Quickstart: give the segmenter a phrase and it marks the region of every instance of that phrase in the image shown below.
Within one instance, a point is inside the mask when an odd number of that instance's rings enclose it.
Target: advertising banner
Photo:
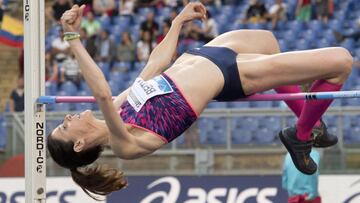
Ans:
[[[162,177],[156,176],[128,176],[129,186],[121,191],[115,192],[107,197],[106,203],[287,203],[287,193],[281,187],[281,176],[166,176]],[[360,203],[360,175],[321,175],[319,182],[319,191],[324,203]],[[50,177],[47,180],[47,203],[93,203],[97,202],[89,197],[74,183],[70,177],[60,177],[56,178]],[[23,178],[0,178],[0,203],[25,203],[24,193],[25,183]]]
[[[169,176],[167,177],[128,177],[129,187],[123,190],[108,196],[107,203],[114,203],[122,202],[131,203],[277,203],[286,202],[287,198],[287,193],[281,189],[281,176],[199,176],[176,176],[178,177]]]

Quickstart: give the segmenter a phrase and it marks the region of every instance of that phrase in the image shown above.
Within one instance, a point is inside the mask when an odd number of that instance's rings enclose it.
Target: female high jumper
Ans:
[[[83,188],[85,192],[106,195],[127,186],[127,182],[122,173],[116,169],[104,167],[100,165],[88,166],[98,158],[104,146],[110,146],[114,154],[123,159],[135,159],[152,153],[178,137],[196,120],[211,100],[231,101],[274,88],[278,93],[298,93],[301,89],[296,85],[313,82],[310,92],[339,91],[351,71],[353,61],[352,57],[346,49],[338,47],[281,53],[277,41],[271,32],[260,30],[244,30],[228,32],[217,37],[205,45],[188,51],[182,55],[167,69],[177,46],[179,35],[183,24],[194,19],[205,19],[207,9],[200,3],[189,3],[173,21],[170,30],[164,39],[152,52],[146,65],[132,85],[113,100],[111,91],[103,74],[84,48],[77,33],[81,22],[84,6],[74,6],[63,14],[61,20],[65,35],[80,66],[82,73],[99,105],[105,120],[96,119],[89,110],[76,115],[66,115],[63,123],[53,130],[48,137],[47,143],[51,157],[61,166],[70,169],[74,181]],[[287,104],[298,117],[298,121],[294,126],[283,129],[279,134],[281,140],[289,152],[297,168],[305,174],[312,174],[317,170],[317,166],[309,155],[313,146],[322,147],[331,146],[337,142],[337,138],[327,132],[325,124],[321,121],[321,117],[333,100],[317,100],[315,101],[287,101]],[[314,139],[315,132],[320,135]]]

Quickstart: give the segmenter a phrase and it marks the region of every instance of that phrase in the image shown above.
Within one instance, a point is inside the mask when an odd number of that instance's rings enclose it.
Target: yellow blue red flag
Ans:
[[[23,47],[23,36],[24,32],[23,25],[22,21],[18,20],[7,15],[4,15],[3,18],[1,25],[0,34],[0,43],[6,44],[6,45],[14,47],[19,47],[19,48]]]

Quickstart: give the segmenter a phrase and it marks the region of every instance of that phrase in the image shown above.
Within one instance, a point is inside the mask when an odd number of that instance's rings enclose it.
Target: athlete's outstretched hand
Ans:
[[[85,5],[82,5],[80,8],[78,5],[74,5],[71,9],[64,12],[61,18],[61,22],[63,27],[63,30],[66,32],[78,32],[80,27],[81,22]]]
[[[204,5],[202,3],[198,2],[189,2],[184,8],[176,18],[178,20],[182,23],[196,19],[206,20],[206,9]]]

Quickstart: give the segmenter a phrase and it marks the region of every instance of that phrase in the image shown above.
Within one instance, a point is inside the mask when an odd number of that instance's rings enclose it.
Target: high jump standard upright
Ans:
[[[45,83],[45,65],[44,67],[45,44],[44,35],[45,37],[44,6],[44,0],[24,0],[24,6],[23,4],[24,14],[23,18],[24,22],[24,50],[25,56],[24,60],[25,86],[25,166],[25,199],[26,203],[44,203],[46,199],[46,169],[45,126],[45,105],[36,103],[37,98],[41,95],[44,95]]]

